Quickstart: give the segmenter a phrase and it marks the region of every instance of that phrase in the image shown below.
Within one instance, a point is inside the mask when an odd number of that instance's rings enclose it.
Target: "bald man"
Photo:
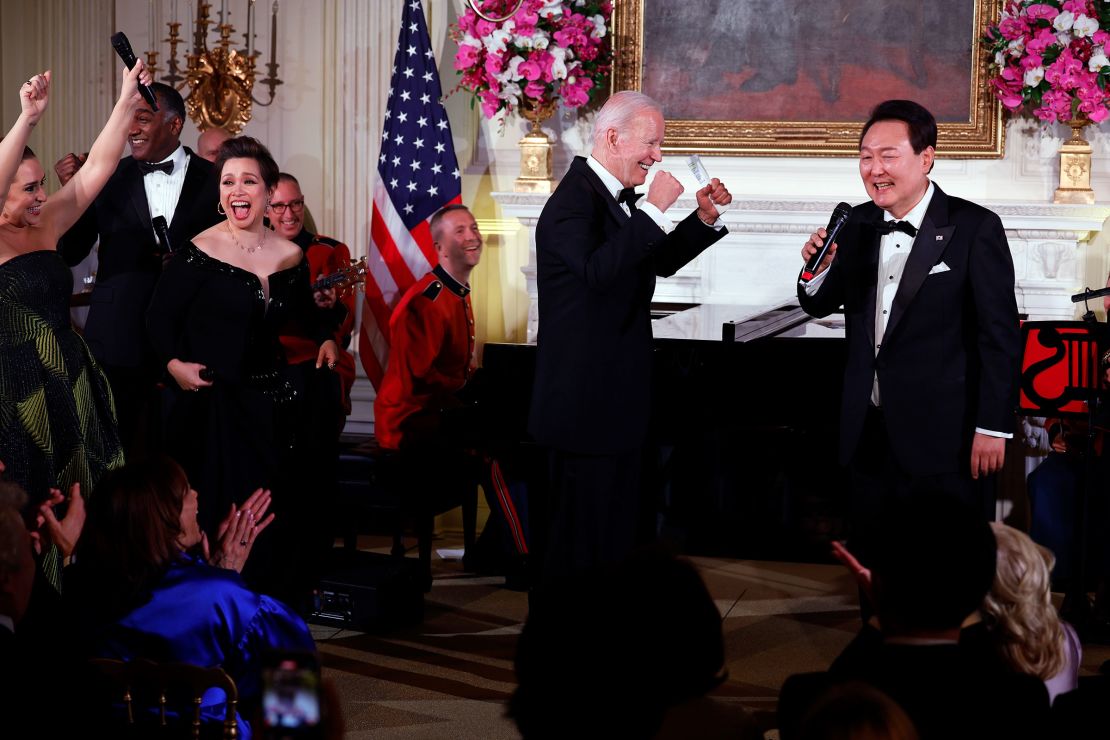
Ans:
[[[225,129],[219,128],[209,128],[200,134],[198,139],[197,146],[199,156],[211,162],[215,162],[221,145],[227,140],[233,137]]]

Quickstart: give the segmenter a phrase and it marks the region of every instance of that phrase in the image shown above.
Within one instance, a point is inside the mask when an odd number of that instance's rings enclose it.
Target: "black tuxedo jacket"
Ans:
[[[543,445],[575,453],[604,454],[630,451],[642,444],[648,427],[653,343],[649,312],[657,276],[669,276],[727,233],[704,225],[693,212],[666,235],[648,215],[637,211],[628,217],[582,157],[577,157],[541,212],[536,232],[539,325],[537,363],[528,432]]]
[[[911,251],[891,309],[885,336],[876,355],[874,333],[880,237],[872,224],[883,219],[883,211],[871,202],[856,206],[839,239],[837,255],[817,293],[810,298],[799,285],[798,296],[802,307],[813,316],[824,317],[844,305],[848,352],[841,413],[840,461],[846,465],[857,450],[876,372],[890,444],[900,466],[912,476],[970,471],[970,446],[975,427],[1005,433],[1013,430],[1021,352],[1020,330],[1014,290],[1014,265],[999,216],[973,203],[948,196],[934,184],[935,191]]]
[[[116,170],[93,203],[59,243],[59,250],[70,265],[76,264],[86,257],[99,237],[97,277],[92,294],[84,335],[93,354],[103,365],[119,367],[138,367],[149,361],[152,355],[146,342],[145,313],[162,267],[162,255],[154,233],[142,175],[134,158],[129,156],[121,160]],[[181,193],[169,229],[170,243],[176,250],[200,232],[223,219],[216,211],[219,200],[217,177],[212,164],[186,149],[189,158]]]

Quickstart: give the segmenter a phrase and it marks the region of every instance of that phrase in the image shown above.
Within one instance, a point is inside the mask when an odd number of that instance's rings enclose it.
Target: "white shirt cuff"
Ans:
[[[646,202],[641,205],[637,206],[637,210],[641,211],[650,217],[665,233],[669,233],[672,229],[672,222],[653,204]]]
[[[1011,439],[1014,435],[1011,433],[1004,433],[976,427],[974,432],[989,436],[999,438]]]
[[[828,268],[814,277],[807,283],[803,287],[807,296],[812,296],[816,294],[828,273]]]

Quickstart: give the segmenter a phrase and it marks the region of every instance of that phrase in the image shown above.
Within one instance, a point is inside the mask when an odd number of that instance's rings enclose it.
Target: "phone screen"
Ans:
[[[320,677],[318,665],[314,656],[307,654],[303,656],[285,655],[275,656],[263,670],[263,695],[262,699],[264,724],[268,731],[267,737],[304,736],[319,727],[321,717],[320,706]]]

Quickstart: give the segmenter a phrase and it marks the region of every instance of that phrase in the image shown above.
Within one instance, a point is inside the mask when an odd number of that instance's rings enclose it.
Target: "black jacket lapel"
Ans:
[[[879,248],[880,237],[871,224],[865,223],[860,226],[861,239],[859,243],[865,246],[866,251],[859,256],[865,262],[865,269],[858,273],[864,276],[865,305],[864,322],[871,348],[875,346],[876,341],[875,332],[875,321],[877,297],[877,284]]]
[[[630,217],[623,210],[598,176],[589,165],[586,159],[582,157],[576,157],[573,161],[573,165],[600,195],[606,203],[611,214],[618,223],[623,223]]]
[[[181,233],[183,228],[191,221],[189,214],[204,188],[205,182],[210,173],[206,170],[197,166],[197,156],[186,147],[185,150],[189,157],[181,192],[178,201],[175,206],[173,220],[170,225],[170,231],[171,239],[176,249],[178,245],[183,243],[187,237]]]
[[[127,172],[123,179],[127,186],[131,202],[135,210],[135,215],[139,223],[149,230],[152,241],[154,237],[153,228],[148,201],[146,195],[143,175],[138,169],[137,162],[132,159],[128,166],[132,170]]]

